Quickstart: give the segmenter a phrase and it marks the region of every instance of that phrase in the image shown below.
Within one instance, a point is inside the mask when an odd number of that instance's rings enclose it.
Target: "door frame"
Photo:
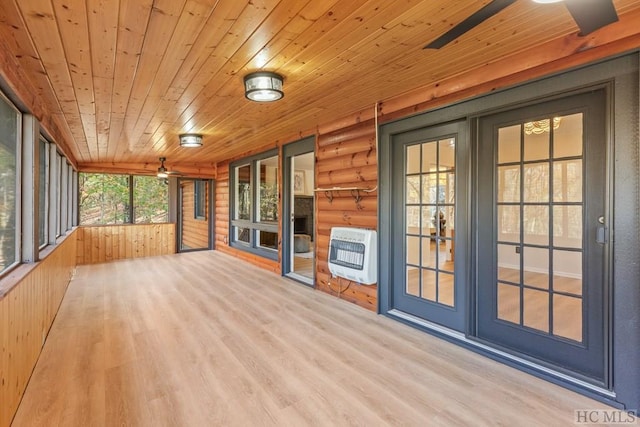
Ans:
[[[310,286],[315,286],[315,271],[313,280],[309,283],[300,276],[293,274],[293,265],[292,261],[293,247],[292,241],[293,235],[293,230],[291,218],[293,211],[292,199],[294,195],[292,189],[292,166],[291,161],[293,157],[311,152],[315,153],[315,136],[310,136],[300,140],[284,145],[282,149],[282,161],[281,165],[282,173],[282,234],[281,275],[290,277],[303,283]],[[314,251],[314,254],[318,253]]]
[[[405,242],[403,226],[406,214],[404,202],[398,203],[393,200],[404,199],[404,166],[405,157],[398,155],[406,147],[413,144],[446,138],[455,135],[456,139],[455,144],[455,236],[451,241],[463,248],[468,247],[469,237],[469,219],[468,192],[469,152],[468,121],[460,120],[395,134],[392,138],[393,165],[392,180],[393,196],[391,196],[391,225],[396,228],[392,234],[396,238],[389,240],[395,262],[399,262],[405,269],[406,259],[406,246],[400,243],[400,238]],[[456,304],[450,307],[405,295],[400,305],[405,307],[414,306],[414,311],[411,315],[422,318],[428,322],[446,324],[453,330],[464,331],[469,303],[469,296],[466,287],[470,282],[470,272],[467,253],[461,250],[460,254],[456,253],[454,264],[454,292]],[[391,281],[390,300],[391,310],[395,310],[397,306],[396,296],[397,286],[406,287],[405,280],[399,280],[397,271],[391,273],[397,276]],[[429,319],[417,315],[418,305],[425,309],[433,316]]]
[[[510,331],[524,332],[518,327],[506,324],[495,325],[496,319],[490,320],[487,316],[493,316],[496,300],[494,283],[481,283],[480,259],[496,261],[496,227],[495,176],[496,160],[494,156],[496,151],[494,130],[483,127],[484,120],[490,126],[498,120],[517,123],[524,114],[540,115],[552,107],[569,113],[581,110],[581,102],[588,103],[585,108],[587,124],[584,128],[585,137],[600,140],[600,133],[605,136],[603,141],[585,142],[583,154],[583,193],[596,186],[594,175],[588,175],[588,168],[593,161],[603,157],[601,167],[603,193],[597,193],[603,208],[597,212],[606,218],[604,225],[610,228],[610,187],[611,166],[608,154],[606,100],[611,98],[611,85],[607,83],[535,102],[512,106],[508,109],[484,114],[474,118],[478,134],[473,146],[473,174],[475,185],[472,192],[475,224],[486,224],[474,231],[475,262],[477,266],[473,283],[475,300],[474,326],[468,338],[499,348],[508,353],[532,360],[533,362],[607,388],[610,384],[609,362],[611,345],[610,338],[611,320],[609,314],[611,287],[610,269],[611,247],[610,241],[596,250],[605,259],[589,259],[595,257],[591,251],[594,244],[596,221],[588,219],[589,215],[595,216],[588,195],[583,200],[584,206],[583,215],[586,222],[582,228],[590,230],[583,235],[583,250],[585,255],[583,271],[587,271],[592,263],[602,261],[602,287],[596,287],[587,273],[583,277],[583,284],[591,286],[591,292],[585,287],[582,298],[585,314],[582,327],[587,333],[582,343],[563,343],[561,353],[572,354],[577,348],[599,344],[603,354],[587,354],[592,360],[602,358],[602,379],[578,372],[575,364],[575,369],[561,367],[560,363],[545,362],[543,354],[538,357],[510,347],[506,344],[508,340],[499,341],[501,335],[489,329],[490,324],[515,340]],[[553,342],[561,342],[556,338],[530,331],[532,340],[539,349]],[[588,326],[594,320],[589,313],[600,318],[603,335],[595,334],[599,330]],[[493,253],[478,249],[482,241]],[[488,215],[491,210],[491,224],[479,219]],[[600,96],[605,99],[605,104],[594,104]],[[484,136],[491,141],[480,141]],[[496,274],[492,263],[492,275]],[[490,173],[485,169],[489,165]],[[602,127],[594,129],[593,125]]]
[[[640,161],[637,154],[639,118],[640,52],[635,52],[529,81],[447,105],[436,99],[431,110],[383,124],[379,128],[378,174],[379,192],[378,214],[379,230],[378,312],[382,314],[534,375],[609,404],[634,408],[640,400],[640,328],[637,323],[640,318],[640,288],[634,285],[640,281],[640,271],[637,267],[637,261],[640,257],[640,219],[636,214],[640,209],[640,199],[624,195],[637,194],[640,184]],[[472,142],[477,137],[473,117],[555,97],[564,97],[569,93],[608,83],[611,88],[611,96],[607,101],[607,150],[611,165],[609,191],[612,224],[610,252],[611,267],[609,273],[612,294],[609,306],[611,351],[609,365],[612,381],[609,388],[597,386],[488,346],[473,340],[467,335],[454,333],[392,310],[390,302],[391,264],[394,254],[386,245],[390,241],[391,143],[393,135],[415,129],[467,118]],[[474,312],[470,306],[468,328],[472,329]],[[456,256],[460,256],[461,248],[458,244]],[[475,271],[475,263],[471,263],[470,269]]]
[[[176,252],[181,253],[215,249],[215,180],[203,178],[185,178],[179,177],[175,179],[176,185],[176,196],[175,200],[176,214]],[[207,220],[208,244],[207,248],[182,249],[182,241],[183,229],[182,231],[184,213],[182,209],[182,202],[183,192],[181,183],[184,181],[199,181],[207,181],[208,186],[207,195],[209,203],[206,205],[209,213]]]

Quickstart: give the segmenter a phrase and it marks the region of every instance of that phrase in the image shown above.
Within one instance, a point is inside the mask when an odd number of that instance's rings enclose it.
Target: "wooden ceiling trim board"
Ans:
[[[125,117],[143,47],[144,38],[150,18],[153,0],[121,0],[121,6],[119,12],[119,23],[114,72],[114,81],[111,106],[112,110],[111,125],[109,140],[109,147],[107,151],[107,157],[119,161],[125,154],[130,152],[127,135],[123,133]]]
[[[125,124],[123,130],[128,137],[130,148],[134,150],[137,145],[137,138],[141,137],[141,132],[136,132],[136,126],[146,98],[159,71],[158,66],[166,52],[167,46],[176,28],[179,16],[184,6],[186,0],[156,0],[153,4],[143,44],[125,117]]]
[[[148,111],[154,109],[156,104],[161,98],[158,87],[162,85],[162,80],[172,79],[171,71],[177,67],[175,66],[168,67],[168,64],[163,62],[168,55],[174,55],[175,51],[171,53],[168,47],[173,39],[181,32],[178,24],[183,13],[167,18],[171,20],[170,26],[174,29],[166,40],[167,49],[158,56],[158,62],[153,65],[154,68],[149,70],[151,74],[145,88],[144,98],[140,102],[135,114],[132,116],[132,124],[130,131],[133,141],[129,142],[140,151],[144,149],[143,137],[151,112]],[[150,26],[154,26],[154,15],[157,19],[161,18],[165,21],[165,17],[152,12]],[[146,58],[143,50],[143,60]],[[149,39],[145,39],[146,44]],[[136,75],[136,79],[141,78]],[[133,119],[135,115],[135,124]],[[148,79],[142,78],[143,81]],[[156,52],[160,53],[160,49]],[[169,75],[168,79],[165,75]]]
[[[113,79],[105,78],[96,76],[94,79],[94,87],[96,103],[96,126],[98,151],[96,156],[99,161],[107,160],[109,140],[109,133],[111,129],[112,117],[111,108],[111,104],[113,88]]]
[[[87,0],[87,12],[90,41],[91,41],[91,53],[93,76],[101,78],[113,78],[115,72],[114,68],[115,64],[115,57],[117,50],[117,42],[119,18],[120,4],[119,0],[115,2],[104,0]]]
[[[83,0],[73,0],[64,4],[55,1],[54,10],[56,18],[59,22],[65,22],[70,25],[58,25],[66,62],[60,64],[61,69],[64,66],[71,77],[75,96],[81,118],[85,118],[95,116],[95,101],[92,75],[91,44],[87,22],[87,11]],[[98,160],[97,132],[91,128],[91,124],[96,118],[89,120],[89,125],[83,123],[80,129],[72,129],[75,135],[81,134],[86,137],[74,141],[80,152],[81,145],[86,145],[86,150],[89,154],[89,159]],[[95,141],[95,145],[91,142]]]
[[[157,173],[159,162],[136,163],[93,162],[85,164],[82,163],[78,165],[78,171],[88,173],[106,173],[131,174],[153,176]],[[165,165],[169,171],[180,171],[182,177],[197,178],[212,178],[215,174],[215,164],[180,164],[180,166],[169,164],[165,162]]]
[[[94,94],[96,117],[97,145],[97,159],[102,160],[107,158],[109,138],[109,130],[111,125],[112,97],[117,45],[119,10],[119,0],[116,5],[104,0],[89,0],[87,10],[89,33],[91,44],[91,54],[94,85]]]

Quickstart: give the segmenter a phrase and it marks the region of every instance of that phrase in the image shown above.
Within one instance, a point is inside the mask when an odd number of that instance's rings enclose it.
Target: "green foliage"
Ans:
[[[134,176],[134,223],[151,223],[166,222],[168,219],[168,187],[163,181],[151,176]]]
[[[260,217],[261,221],[278,221],[278,189],[276,184],[261,183],[260,194]]]
[[[166,222],[168,209],[168,193],[166,184],[154,177],[105,174],[97,174],[81,173],[79,179],[80,211],[80,224],[87,225],[106,224]],[[130,179],[133,179],[133,222],[131,216]]]
[[[80,213],[80,224],[86,225],[105,224],[117,224],[129,222],[129,177],[124,175],[98,174],[89,174],[81,173],[79,179]]]

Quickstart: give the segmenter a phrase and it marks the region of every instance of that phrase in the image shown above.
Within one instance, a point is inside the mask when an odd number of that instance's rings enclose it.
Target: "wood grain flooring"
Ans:
[[[606,409],[605,405],[501,364],[387,318],[245,263],[239,268],[237,259],[219,252],[206,251],[120,261],[107,264],[79,266],[56,319],[14,421],[14,426],[76,426],[125,425],[144,426],[363,425],[446,426],[457,425],[573,425],[575,409],[593,408]]]

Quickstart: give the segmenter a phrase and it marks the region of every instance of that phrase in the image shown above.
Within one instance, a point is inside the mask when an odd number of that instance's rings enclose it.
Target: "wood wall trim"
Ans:
[[[80,226],[77,230],[77,265],[102,263],[118,260],[172,254],[176,253],[176,246],[175,223],[162,223],[160,224],[132,224],[89,226]]]
[[[41,351],[43,345],[75,269],[76,251],[76,229],[50,251],[46,258],[35,264],[0,301],[0,385],[0,426],[9,426],[16,411]]]
[[[158,162],[148,163],[117,163],[113,162],[103,163],[98,163],[78,164],[78,172],[95,173],[126,174],[141,175],[155,175],[160,164],[159,159]],[[165,167],[171,172],[179,172],[181,177],[211,179],[215,179],[216,173],[216,164],[184,164],[176,165],[170,162],[165,162]]]

